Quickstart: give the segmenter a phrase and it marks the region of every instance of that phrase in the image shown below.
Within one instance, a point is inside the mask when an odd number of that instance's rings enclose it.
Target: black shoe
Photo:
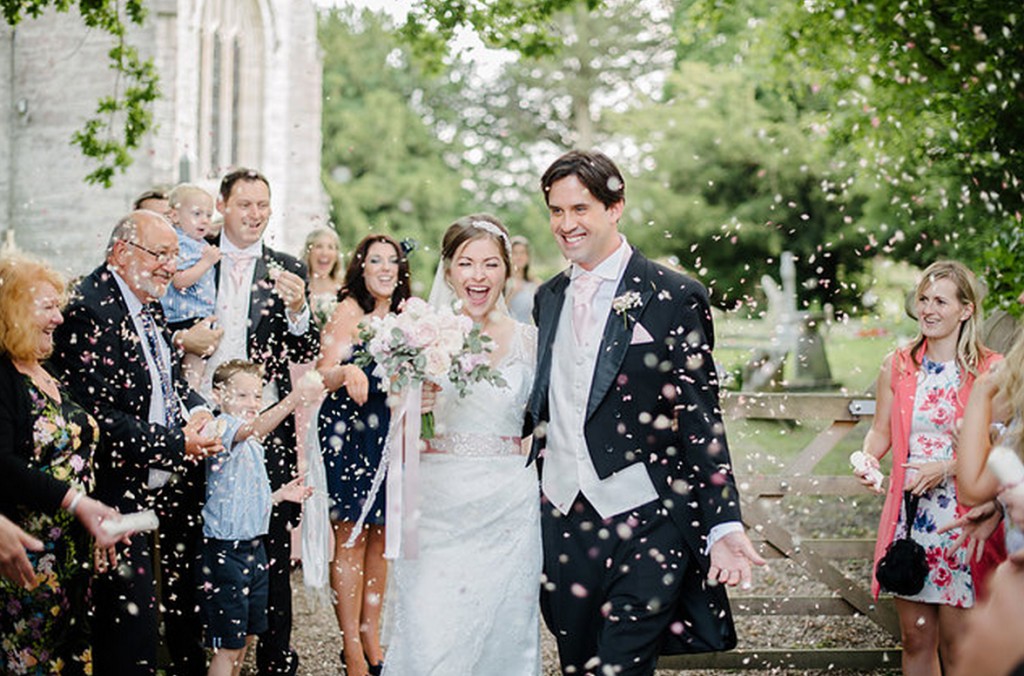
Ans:
[[[375,665],[375,664],[370,663],[370,659],[364,652],[364,656],[367,662],[369,672],[370,676],[381,676],[382,674],[384,664],[383,661]]]
[[[283,662],[275,663],[268,668],[265,667],[257,671],[261,676],[296,676],[299,664],[299,658],[298,654],[294,649],[290,649]]]

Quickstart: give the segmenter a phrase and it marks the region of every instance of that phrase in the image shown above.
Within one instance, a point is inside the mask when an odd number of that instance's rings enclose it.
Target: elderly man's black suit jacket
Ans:
[[[49,361],[77,402],[92,413],[100,426],[102,442],[96,460],[96,497],[126,513],[150,507],[152,492],[146,489],[150,469],[195,473],[196,463],[185,458],[185,438],[181,426],[170,427],[148,422],[152,387],[142,343],[116,281],[105,264],[83,278],[74,291],[64,314],[64,322],[54,333],[55,351]],[[180,361],[171,349],[174,389],[187,409],[206,404],[202,397],[188,388],[180,372]],[[159,302],[147,306],[154,315],[168,345],[172,345]]]

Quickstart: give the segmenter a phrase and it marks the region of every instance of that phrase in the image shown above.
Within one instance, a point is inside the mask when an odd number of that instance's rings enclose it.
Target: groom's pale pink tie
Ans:
[[[573,329],[577,344],[582,347],[585,343],[587,335],[593,330],[593,300],[602,280],[596,275],[584,272],[573,281]]]
[[[231,260],[230,277],[236,289],[243,289],[246,285],[247,272],[251,278],[252,265],[256,258],[256,255],[248,252],[224,252],[224,255]]]

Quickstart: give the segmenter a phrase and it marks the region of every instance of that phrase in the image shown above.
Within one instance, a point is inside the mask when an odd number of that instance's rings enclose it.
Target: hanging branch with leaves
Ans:
[[[132,154],[153,125],[152,104],[159,97],[158,78],[152,59],[142,59],[136,47],[128,43],[126,36],[128,23],[141,25],[147,14],[142,0],[22,0],[4,0],[0,3],[6,23],[14,27],[26,16],[37,19],[48,7],[64,13],[76,4],[86,26],[104,31],[114,39],[114,46],[108,51],[109,65],[116,73],[113,92],[99,100],[95,113],[72,137],[72,143],[79,146],[84,155],[95,160],[99,165],[86,176],[86,182],[110,188],[115,172],[124,172],[133,161]]]
[[[416,54],[429,66],[437,68],[448,51],[450,43],[460,29],[473,30],[488,47],[514,50],[529,58],[552,53],[557,45],[546,25],[554,14],[582,2],[590,11],[601,5],[601,0],[422,0],[411,9],[401,32]]]

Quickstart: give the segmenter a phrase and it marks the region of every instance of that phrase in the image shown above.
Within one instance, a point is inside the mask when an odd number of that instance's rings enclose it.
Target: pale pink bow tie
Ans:
[[[593,299],[602,281],[599,276],[588,273],[582,273],[573,282],[573,329],[577,344],[581,346],[585,344],[587,335],[592,332],[593,314]]]

